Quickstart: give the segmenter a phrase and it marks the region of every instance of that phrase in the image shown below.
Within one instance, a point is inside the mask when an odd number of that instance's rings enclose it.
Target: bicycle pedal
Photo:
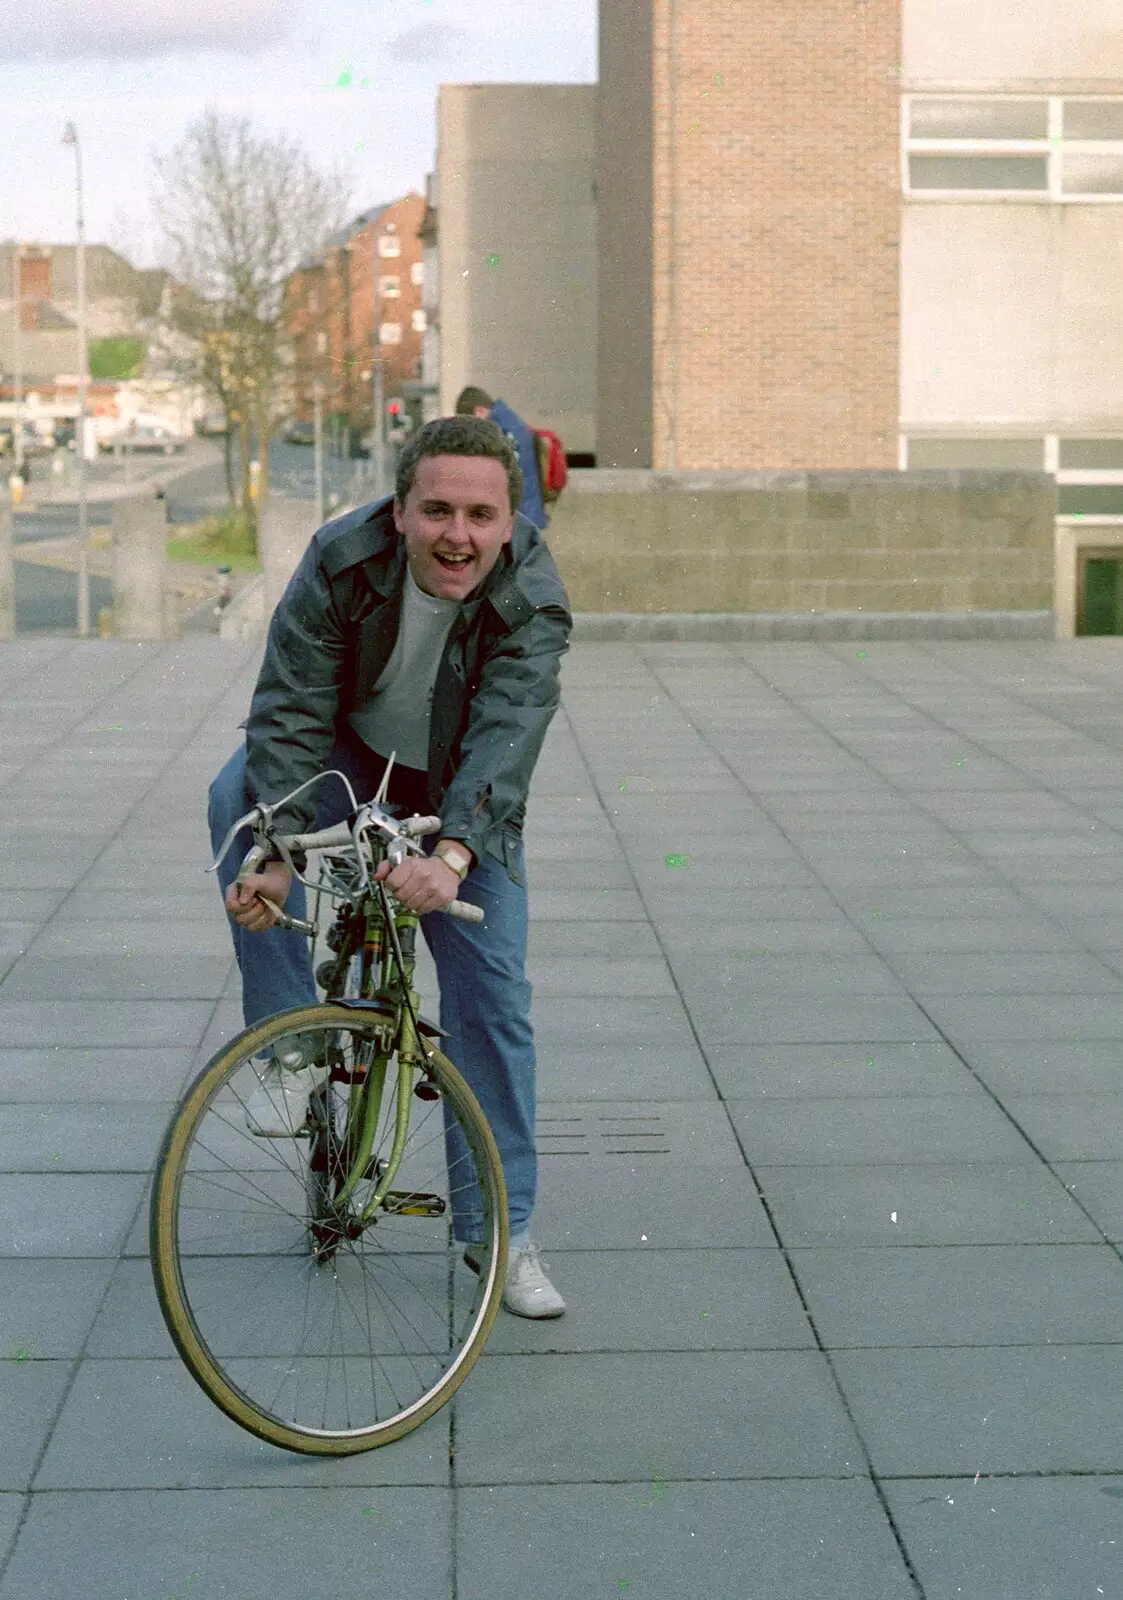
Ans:
[[[397,1191],[389,1191],[382,1201],[382,1209],[389,1214],[407,1216],[441,1217],[447,1213],[447,1202],[439,1195]]]

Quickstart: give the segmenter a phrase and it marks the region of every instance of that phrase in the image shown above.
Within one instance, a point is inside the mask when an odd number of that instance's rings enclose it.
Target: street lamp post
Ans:
[[[88,530],[88,498],[86,445],[88,397],[88,370],[85,237],[81,152],[79,137],[74,122],[67,122],[61,142],[74,148],[76,175],[76,262],[79,352],[78,379],[78,423],[76,431],[76,452],[78,464],[79,520],[78,541],[78,635],[83,639],[90,634],[90,596]]]
[[[13,317],[13,386],[14,390],[13,443],[15,471],[19,473],[23,464],[24,449],[23,440],[23,368],[22,345],[22,247],[16,242],[12,247]]]

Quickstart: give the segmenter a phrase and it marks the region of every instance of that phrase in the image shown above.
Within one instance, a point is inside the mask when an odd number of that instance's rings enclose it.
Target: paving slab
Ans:
[[[690,1351],[813,1348],[815,1341],[786,1264],[777,1248],[663,1249],[644,1247],[639,1250],[553,1252],[547,1261],[552,1280],[571,1304],[564,1318],[537,1324],[514,1316],[501,1316],[487,1347],[493,1353],[601,1351]],[[652,1304],[659,1305],[657,1325],[652,1326]]]
[[[658,1249],[715,1249],[773,1245],[775,1239],[752,1176],[743,1163],[704,1164],[678,1162],[669,1157],[642,1165],[643,1157],[621,1157],[617,1162],[541,1161],[535,1232],[545,1250],[593,1250],[604,1252],[650,1247]]]
[[[1005,1102],[1010,1114],[1048,1160],[1081,1162],[1111,1159],[1123,1149],[1123,1092],[1112,1095],[1087,1095],[1070,1097],[1065,1095],[1008,1096]]]
[[[683,1483],[661,1479],[637,1484],[574,1484],[466,1489],[461,1492],[457,1542],[459,1600],[495,1600],[496,1596],[534,1595],[548,1572],[554,1589],[568,1600],[599,1600],[608,1594],[641,1595],[647,1600],[681,1600],[685,1595],[734,1600],[751,1592],[753,1600],[837,1600],[841,1596],[862,1596],[864,1600],[911,1600],[915,1593],[886,1518],[869,1481]]]
[[[20,1493],[0,1492],[0,1568],[5,1561],[14,1543],[17,1530],[24,1515],[28,1502],[27,1496]],[[0,1596],[4,1592],[0,1586]]]
[[[793,1117],[790,1107],[777,1101],[727,1101],[730,1117],[740,1136],[750,1165],[868,1164],[877,1160],[890,1163],[982,1162],[1000,1160],[1031,1163],[1038,1157],[999,1108],[980,1090],[974,1094],[803,1099],[798,1117]]]
[[[727,1165],[742,1166],[744,1159],[725,1108],[715,1101],[657,1101],[647,1097],[632,1101],[540,1101],[538,1107],[538,1142],[540,1165],[547,1166],[555,1161],[584,1168],[605,1163],[620,1167],[641,1158],[658,1172],[667,1164]]]
[[[1073,1197],[1108,1239],[1117,1244],[1123,1243],[1123,1159],[1073,1163],[1058,1162],[1053,1169]]]
[[[1080,1245],[1023,1245],[791,1250],[791,1264],[822,1342],[829,1349],[915,1345],[964,1346],[1112,1344],[1123,1325],[1123,1262],[1107,1243]]]
[[[728,989],[695,993],[687,997],[691,1018],[705,1045],[790,1043],[913,1042],[940,1038],[937,1028],[913,1000],[904,994],[860,995],[790,992],[755,993],[742,997],[737,991]]]
[[[822,1355],[804,1350],[676,1353],[635,1352],[537,1356],[485,1354],[457,1398],[457,1483],[484,1484],[638,1481],[776,1476],[842,1476],[862,1468],[859,1448]],[[526,1428],[527,1404],[533,1405],[534,1429]]]
[[[10,1173],[151,1172],[173,1106],[141,1104],[78,1105],[50,1103],[9,1105],[0,1124],[0,1170]]]
[[[97,1048],[70,1048],[58,1046],[0,1050],[0,1102],[78,1103],[82,1102],[135,1104],[154,1101],[165,1102],[174,1100],[184,1083],[195,1052],[181,1049]]]
[[[53,1172],[11,1175],[0,1173],[0,1256],[60,1258],[86,1256],[115,1258],[122,1249],[147,1183],[143,1176],[96,1173],[68,1174]]]
[[[0,1257],[0,1359],[22,1362],[33,1360],[72,1358],[80,1354],[114,1269],[111,1260],[73,1260],[25,1259]]]
[[[1046,990],[1063,991],[1069,995],[1123,994],[1123,982],[1118,973],[1093,956],[1055,950],[1040,953],[1003,950],[953,953],[927,951],[920,954],[886,952],[885,961],[910,993],[929,995],[1039,996]]]
[[[4,1450],[0,1454],[0,1490],[23,1491],[29,1488],[41,1453],[51,1433],[57,1414],[73,1372],[73,1363],[68,1360],[0,1359],[0,1405],[4,1419]]]
[[[255,1439],[220,1412],[201,1391],[178,1359],[88,1359],[82,1363],[53,1433],[34,1485],[35,1489],[185,1489],[203,1487],[244,1488],[448,1485],[449,1467],[448,1408],[392,1447],[341,1458],[297,1456]]]
[[[1123,1478],[1090,1476],[1075,1478],[982,1478],[978,1483],[960,1478],[885,1481],[882,1486],[892,1514],[927,1596],[957,1596],[964,1600],[1051,1600],[1070,1595],[1106,1596],[1123,1589],[1123,1537],[1119,1536]]]
[[[1035,1041],[973,1041],[960,1047],[962,1055],[974,1073],[1005,1103],[1012,1097],[1038,1094],[1076,1096],[1090,1095],[1110,1098],[1123,1087],[1119,1046],[1116,1042],[1105,1040],[1075,1041]]]
[[[205,1000],[223,986],[233,965],[233,955],[218,944],[210,955],[193,957],[163,954],[157,949],[121,950],[112,955],[60,957],[54,954],[34,952],[23,956],[12,966],[0,987],[0,1002],[51,998],[58,992],[60,963],[65,965],[67,995],[73,998],[86,997],[96,1000],[110,992],[119,1000]]]
[[[944,1043],[893,1043],[881,1044],[788,1044],[721,1046],[709,1048],[708,1063],[722,1096],[730,1100],[761,1099],[797,1100],[826,1097],[976,1094],[979,1084],[960,1058]]]
[[[90,1046],[168,1047],[199,1039],[213,1014],[213,1001],[118,1000],[112,999],[65,1000],[45,998],[33,1001],[4,999],[0,990],[0,1038],[8,1048],[27,1045],[48,1047],[63,1044],[69,1047]]]
[[[7,1574],[0,1582],[0,1600],[55,1600],[66,1594],[152,1596],[152,1600],[227,1595],[243,1600],[272,1600],[299,1592],[342,1595],[366,1593],[376,1584],[402,1600],[453,1600],[451,1498],[448,1489],[317,1487],[292,1484],[283,1488],[205,1490],[189,1492],[80,1492],[36,1495]]]
[[[967,1349],[890,1349],[835,1352],[830,1359],[878,1476],[926,1476],[1025,1473],[1119,1473],[1123,1468],[1123,1350],[1116,1344],[1036,1347],[1030,1345]]]
[[[1092,1243],[1103,1236],[1081,1205],[1092,1211],[1080,1189],[1081,1206],[1065,1192],[1062,1169],[1055,1175],[1040,1163],[855,1164],[758,1166],[753,1169],[782,1242],[789,1247],[813,1246]],[[1093,1172],[1100,1164],[1092,1164],[1078,1173]]]

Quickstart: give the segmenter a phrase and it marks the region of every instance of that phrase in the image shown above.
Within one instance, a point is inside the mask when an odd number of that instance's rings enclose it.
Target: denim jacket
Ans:
[[[479,860],[488,851],[517,878],[518,848],[531,775],[560,696],[559,669],[572,625],[566,591],[539,530],[518,514],[510,542],[479,589],[463,603],[446,641],[434,686],[427,777],[430,805],[442,819],[442,836],[462,840]],[[404,542],[393,527],[391,499],[362,507],[329,522],[316,531],[274,613],[246,727],[248,783],[255,800],[275,801],[327,766],[337,735],[346,733],[351,713],[364,706],[392,652],[397,636],[406,568]],[[279,815],[287,832],[310,828],[316,807],[314,790]]]

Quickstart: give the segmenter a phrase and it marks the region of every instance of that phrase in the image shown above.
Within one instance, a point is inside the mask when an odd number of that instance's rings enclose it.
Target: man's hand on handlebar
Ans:
[[[374,875],[377,881],[382,881],[409,910],[419,915],[442,909],[456,899],[461,882],[456,872],[438,857],[409,857],[395,868],[387,860],[381,863]]]
[[[264,896],[283,909],[291,887],[292,873],[282,862],[274,861],[265,865],[261,871],[248,875],[244,882],[232,884],[225,895],[225,905],[228,912],[239,925],[251,932],[265,931],[275,924],[275,915],[259,896]]]

